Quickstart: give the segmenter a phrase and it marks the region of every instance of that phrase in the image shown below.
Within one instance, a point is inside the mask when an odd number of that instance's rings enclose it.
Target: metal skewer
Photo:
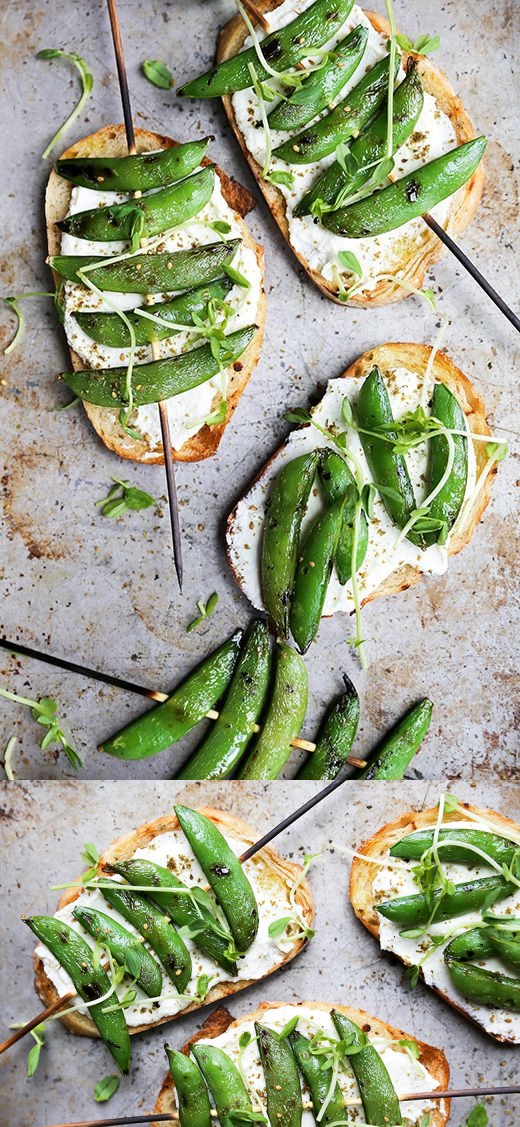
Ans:
[[[161,400],[158,404],[168,493],[174,560],[179,589],[182,593],[183,573],[182,545],[175,474],[172,452],[167,404]],[[118,14],[116,0],[107,0],[112,35],[118,75],[128,150],[131,155],[136,154],[136,145],[125,60]],[[156,361],[159,357],[159,349],[156,341],[151,342],[152,358]]]
[[[421,217],[428,226],[450,251],[515,328],[520,332],[520,319],[507,304],[458,245],[444,229],[429,213]]]

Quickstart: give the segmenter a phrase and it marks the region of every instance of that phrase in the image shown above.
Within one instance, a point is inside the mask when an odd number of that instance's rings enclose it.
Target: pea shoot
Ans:
[[[48,730],[42,738],[39,746],[43,751],[55,744],[59,750],[63,750],[69,761],[76,770],[83,766],[83,760],[71,745],[62,728],[57,713],[57,703],[55,699],[48,697],[43,697],[36,701],[11,692],[6,689],[0,688],[0,696],[6,699],[30,708],[33,719]]]
[[[112,1098],[119,1088],[120,1084],[120,1077],[115,1074],[110,1075],[105,1077],[97,1082],[94,1089],[94,1100],[97,1102],[106,1102]]]
[[[86,61],[74,51],[68,52],[58,49],[49,48],[41,50],[36,54],[36,59],[52,60],[63,57],[73,63],[80,75],[82,90],[80,98],[75,107],[53,137],[42,154],[42,159],[47,158],[52,150],[81,111],[90,96],[94,82],[93,76]]]
[[[139,511],[158,505],[158,500],[145,491],[130,485],[129,481],[113,477],[114,484],[110,489],[107,496],[95,502],[95,506],[99,507],[103,516],[114,519],[118,517],[127,511]]]
[[[27,1075],[30,1079],[35,1073],[39,1063],[41,1050],[45,1043],[45,1039],[46,1023],[42,1022],[29,1032],[35,1043],[28,1052],[27,1061]],[[17,1030],[23,1028],[25,1024],[24,1022],[17,1022],[8,1027],[13,1030]]]
[[[205,604],[203,600],[197,600],[197,606],[199,613],[196,618],[191,621],[187,627],[187,632],[191,632],[196,629],[211,615],[218,605],[219,597],[217,592],[213,592],[209,597]]]
[[[20,341],[24,331],[25,319],[23,312],[20,306],[20,301],[30,298],[45,297],[52,297],[56,303],[57,295],[54,291],[28,291],[18,295],[5,297],[3,300],[15,314],[17,321],[15,332],[11,341],[3,350],[3,355],[10,355],[15,349]]]
[[[159,60],[144,60],[141,65],[142,72],[151,84],[159,88],[167,90],[173,86],[173,78],[169,69],[165,63]]]

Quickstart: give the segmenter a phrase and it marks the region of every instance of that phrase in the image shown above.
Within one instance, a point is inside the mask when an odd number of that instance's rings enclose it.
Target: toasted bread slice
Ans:
[[[344,379],[364,379],[375,365],[379,366],[383,375],[386,370],[402,367],[419,374],[424,374],[431,352],[431,346],[413,343],[386,343],[366,352],[341,374]],[[444,383],[457,398],[466,417],[469,432],[486,435],[490,433],[486,420],[484,404],[471,382],[442,350],[435,354],[432,370],[433,381]],[[482,488],[465,512],[464,521],[455,526],[448,545],[448,554],[453,555],[462,550],[469,542],[490,499],[492,480],[496,473],[496,464],[489,474]],[[381,596],[394,594],[407,589],[418,581],[422,573],[414,566],[406,564],[396,570],[373,592],[363,600],[363,605]],[[238,569],[230,548],[237,516],[237,505],[230,515],[227,522],[228,542],[228,561],[239,586],[244,587],[244,578]],[[250,486],[250,490],[269,473],[284,450],[283,445],[270,458]],[[487,460],[484,442],[474,443],[477,479]],[[323,445],[320,436],[316,431],[316,446]],[[247,504],[249,490],[238,504]]]
[[[309,264],[291,243],[284,196],[276,186],[263,179],[261,167],[249,151],[236,119],[230,95],[222,99],[228,118],[242,150],[277,223],[303,268],[325,296],[339,302],[337,287]],[[425,56],[402,51],[403,66],[411,56],[415,59],[425,92],[434,96],[438,107],[451,121],[459,145],[472,139],[477,135],[459,97],[455,93],[445,74]],[[485,180],[482,162],[466,185],[453,196],[445,229],[454,238],[469,225],[478,207]],[[422,287],[427,269],[443,255],[443,243],[425,226],[420,245],[415,244],[401,265],[402,276],[414,287]],[[367,293],[353,295],[347,304],[368,307],[377,306],[400,300],[411,295],[393,281],[379,281],[376,287]],[[249,33],[239,15],[227,23],[220,33],[216,58],[219,62],[232,56],[241,50]],[[390,27],[387,20],[377,13],[366,11],[366,15],[376,31],[390,35]],[[256,7],[264,14],[277,8],[284,0],[258,0]]]
[[[229,375],[226,418],[223,423],[212,426],[205,425],[178,450],[171,450],[175,461],[200,461],[214,454],[260,356],[265,318],[265,293],[262,285],[257,317],[258,331],[244,353],[230,368]],[[164,463],[162,444],[151,447],[147,442],[132,438],[121,428],[116,411],[84,402],[84,407],[91,422],[105,445],[124,458],[145,463]],[[67,215],[73,186],[52,171],[47,185],[45,205],[49,255],[58,255],[61,248],[61,233],[55,225]],[[105,127],[78,142],[62,154],[62,158],[101,156],[124,156],[128,152],[124,125],[112,125]],[[235,212],[244,245],[253,250],[263,277],[263,248],[254,241],[243,218],[256,205],[253,196],[235,180],[228,177],[220,168],[216,168],[225,200]],[[176,144],[171,138],[152,132],[135,129],[138,152],[145,152],[168,148]],[[78,354],[70,349],[73,370],[82,370],[86,365]],[[53,272],[55,283],[59,283],[59,276]],[[210,163],[205,157],[204,164]]]
[[[196,1034],[186,1042],[181,1051],[188,1055],[193,1044],[200,1040],[213,1039],[228,1031],[237,1031],[237,1039],[244,1023],[262,1021],[266,1013],[278,1008],[287,1006],[286,1002],[264,1002],[253,1012],[234,1021],[225,1008],[218,1009],[207,1020]],[[363,1028],[367,1032],[371,1030],[378,1036],[390,1040],[410,1039],[410,1035],[401,1031],[381,1020],[368,1015],[365,1011],[351,1007],[320,1002],[301,1002],[302,1006],[327,1013],[335,1009]],[[441,1091],[448,1087],[450,1072],[448,1061],[443,1051],[414,1038],[419,1049],[419,1061],[437,1081]],[[171,1113],[175,1110],[172,1078],[169,1072],[163,1082],[154,1110],[154,1114]],[[436,1108],[430,1112],[430,1127],[443,1127],[449,1120],[450,1101],[436,1101]]]
[[[419,812],[409,811],[384,826],[356,851],[366,856],[381,859],[385,857],[392,846],[405,836],[436,823],[439,810],[435,807]],[[352,862],[350,881],[350,899],[356,915],[363,925],[378,939],[380,932],[380,918],[375,908],[372,892],[372,882],[375,872],[363,861],[355,856]],[[500,832],[507,834],[513,831],[518,834],[519,828],[516,823],[497,812],[477,807],[462,801],[460,805],[470,812],[484,817],[490,822],[496,825]],[[447,1003],[483,1029],[482,1024],[469,1012],[462,997],[458,1003],[440,989],[431,986]],[[457,812],[444,814],[442,823],[460,822],[462,815]],[[497,1041],[506,1042],[511,1039],[485,1031]]]
[[[168,814],[149,823],[143,824],[131,833],[114,841],[100,857],[98,870],[101,875],[104,865],[131,858],[137,849],[146,847],[157,836],[178,829],[179,823],[175,815]],[[252,985],[255,979],[222,981],[210,989],[203,1002],[190,1004],[177,1015],[163,1017],[157,1021],[129,1028],[130,1034],[140,1033],[219,1000]],[[273,882],[284,887],[291,886],[301,874],[301,866],[285,860],[272,845],[267,845],[253,860],[266,864],[272,874]],[[253,828],[236,816],[211,807],[199,807],[200,812],[212,821],[221,831],[252,845],[259,836]],[[52,1004],[59,997],[56,988],[46,974],[42,961],[36,953],[34,958],[36,990],[45,1006]],[[68,1030],[78,1035],[100,1037],[96,1027],[87,1015],[77,1011],[59,1018]],[[296,900],[301,912],[309,927],[313,923],[314,907],[310,884],[305,878],[296,890]],[[300,938],[286,954],[273,964],[268,974],[278,970],[302,950],[307,941]],[[61,908],[77,899],[79,889],[68,889],[61,895],[57,908]]]

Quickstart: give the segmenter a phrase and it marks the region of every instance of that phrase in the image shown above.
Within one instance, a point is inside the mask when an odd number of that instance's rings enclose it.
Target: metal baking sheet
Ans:
[[[288,430],[281,416],[290,405],[307,404],[323,385],[367,348],[387,340],[433,341],[438,318],[417,298],[373,311],[342,309],[322,297],[298,267],[256,189],[257,205],[248,222],[266,249],[268,314],[263,356],[216,457],[204,464],[180,466],[177,472],[187,581],[180,597],[173,570],[167,509],[128,515],[115,523],[102,517],[94,502],[106,494],[112,475],[122,475],[160,497],[165,488],[162,468],[123,464],[100,443],[80,409],[59,413],[69,396],[55,378],[69,359],[50,299],[24,303],[27,327],[22,344],[2,365],[0,376],[3,513],[0,630],[4,635],[157,687],[169,687],[251,613],[227,568],[223,549],[223,521],[239,494]],[[431,735],[411,774],[427,777],[471,775],[497,780],[518,771],[514,716],[513,567],[516,553],[513,511],[517,472],[513,455],[502,466],[492,503],[470,546],[452,562],[446,577],[425,579],[404,595],[372,603],[363,613],[371,667],[364,677],[344,640],[351,630],[343,615],[323,623],[319,639],[308,655],[311,689],[307,735],[312,735],[326,703],[340,690],[342,669],[354,677],[363,699],[359,749],[365,749],[415,699],[430,694],[436,705]],[[122,119],[107,17],[103,2],[12,0],[3,10],[3,93],[0,108],[4,121],[2,272],[4,294],[49,287],[50,277],[44,264],[43,191],[50,164],[39,155],[75,100],[79,82],[67,63],[36,61],[36,50],[57,45],[83,53],[95,72],[94,94],[66,141]],[[442,46],[435,58],[450,77],[480,131],[489,135],[486,196],[463,242],[464,248],[514,307],[519,295],[514,245],[518,205],[513,156],[518,136],[512,72],[519,5],[476,0],[470,5],[399,0],[397,22],[412,38],[424,32],[441,32]],[[182,3],[121,1],[120,7],[136,123],[184,139],[213,132],[212,156],[254,190],[254,186],[217,102],[184,102],[151,86],[138,71],[141,60],[160,57],[167,61],[178,84],[212,59],[216,30],[234,10],[231,0],[186,0]],[[503,439],[515,435],[515,331],[453,260],[444,259],[431,272],[440,312],[451,321],[444,344],[485,397],[492,427]],[[95,745],[143,707],[126,694],[1,655],[0,670],[8,687],[23,694],[56,695],[74,741],[85,756],[84,777],[172,776],[179,757],[175,752],[131,768],[95,753]],[[1,737],[18,734],[17,771],[22,778],[63,777],[73,773],[65,759],[38,750],[38,730],[27,711],[1,701]],[[218,610],[205,628],[185,634],[197,600],[215,590],[221,595]],[[14,322],[5,307],[1,313],[2,340],[8,341]]]
[[[229,999],[229,1008],[236,1017],[252,1011],[262,1001],[326,1001],[355,1005],[444,1050],[449,1058],[453,1086],[504,1085],[517,1081],[517,1049],[494,1042],[420,984],[411,992],[401,984],[402,966],[380,952],[377,943],[356,919],[348,901],[349,860],[337,846],[357,847],[384,823],[407,810],[425,808],[439,800],[439,784],[417,781],[404,784],[359,783],[346,785],[280,837],[276,845],[285,856],[301,862],[305,852],[323,853],[309,874],[316,902],[316,934],[303,953],[280,973]],[[4,784],[0,798],[3,808],[2,928],[3,932],[1,1029],[37,1014],[39,1002],[32,986],[32,936],[19,920],[21,914],[54,911],[58,893],[49,891],[49,885],[76,879],[83,865],[80,859],[84,841],[93,841],[100,850],[118,836],[171,810],[175,800],[192,805],[208,804],[232,811],[263,832],[316,791],[317,783],[245,783],[229,784],[190,784],[151,781],[122,784],[106,782]],[[103,1116],[103,1109],[93,1102],[94,1083],[112,1071],[110,1059],[100,1043],[70,1035],[56,1022],[51,1025],[35,1079],[26,1079],[27,1043],[20,1043],[0,1058],[2,1092],[0,1124],[33,1127]],[[131,1077],[125,1078],[104,1114],[129,1115],[141,1110],[151,1111],[165,1071],[164,1041],[179,1048],[210,1011],[209,1007],[132,1039],[133,1064]],[[519,820],[520,791],[511,784],[490,782],[485,785],[456,784],[457,797],[500,810]],[[486,1101],[492,1127],[511,1127],[518,1122],[519,1096]],[[465,1099],[454,1102],[450,1124],[461,1126],[477,1100]]]

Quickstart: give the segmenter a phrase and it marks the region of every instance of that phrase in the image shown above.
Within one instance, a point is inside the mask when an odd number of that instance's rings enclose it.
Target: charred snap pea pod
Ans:
[[[334,47],[331,58],[322,66],[310,74],[300,89],[287,100],[282,100],[270,113],[268,117],[271,129],[290,130],[300,129],[312,120],[335,100],[343,87],[357,68],[364,54],[368,37],[368,30],[362,25],[358,25],[348,36]]]
[[[334,1090],[323,1115],[317,1120],[325,1101],[328,1096],[331,1078],[330,1070],[324,1069],[319,1059],[311,1054],[309,1050],[309,1040],[297,1030],[289,1035],[288,1040],[295,1058],[311,1097],[314,1119],[325,1127],[343,1123],[348,1124],[349,1119],[340,1085],[336,1083]]]
[[[196,946],[210,956],[231,975],[237,975],[237,961],[229,953],[231,934],[227,940],[223,934],[217,934],[214,928],[215,919],[213,902],[208,894],[201,888],[197,888],[196,902],[188,892],[192,891],[167,869],[151,861],[140,858],[134,858],[111,865],[111,869],[125,879],[130,885],[152,886],[154,890],[147,894],[173,922],[178,927],[185,927],[193,929],[193,941]]]
[[[387,99],[389,78],[390,59],[388,54],[370,70],[336,107],[323,117],[275,149],[272,154],[290,164],[308,164],[317,162],[327,155],[335,151],[339,143],[357,136]],[[395,63],[395,77],[399,68],[399,58]]]
[[[190,954],[184,942],[173,926],[165,917],[161,910],[144,896],[114,881],[103,878],[101,890],[104,898],[141,934],[155,953],[178,992],[183,993],[191,978],[192,966]]]
[[[121,157],[77,157],[58,160],[55,171],[58,175],[76,185],[100,191],[132,192],[137,191],[143,192],[161,187],[190,175],[200,164],[205,154],[211,138],[207,137],[201,140],[177,145],[161,151]]]
[[[137,366],[133,374],[133,401],[135,407],[171,398],[206,382],[220,372],[220,364],[213,354],[210,342],[179,355]],[[114,409],[126,405],[127,401],[126,391],[127,367],[90,369],[62,374],[62,378],[78,397],[87,402]],[[226,338],[225,351],[221,350],[220,359],[225,366],[237,361],[253,338],[258,327],[253,325],[230,334]]]
[[[470,963],[461,962],[447,957],[445,951],[445,962],[454,986],[465,998],[479,1005],[485,1005],[497,1009],[520,1011],[520,978],[511,978],[499,973],[478,967]]]
[[[276,477],[266,507],[261,554],[261,572],[262,592],[264,605],[279,637],[286,639],[289,631],[289,608],[293,588],[301,524],[315,476],[319,452],[313,451],[296,458],[286,464]]]
[[[170,1071],[176,1091],[180,1127],[211,1127],[211,1107],[207,1090],[203,1077],[197,1065],[183,1053],[165,1047]]]
[[[193,326],[193,313],[203,318],[207,317],[208,304],[212,299],[223,300],[234,284],[229,278],[222,278],[215,281],[184,293],[168,301],[147,306],[145,311],[177,325]],[[115,313],[94,312],[74,312],[74,317],[80,327],[88,336],[99,344],[111,347],[130,347],[131,343],[129,330],[122,318]],[[129,311],[124,314],[133,327],[137,346],[169,338],[181,330],[157,324],[133,311]]]
[[[482,159],[487,142],[485,137],[478,137],[431,161],[379,191],[350,205],[325,215],[322,221],[325,227],[337,234],[352,238],[369,238],[398,228],[410,220],[428,213],[436,204],[452,195],[470,179]]]
[[[280,1039],[277,1032],[255,1022],[255,1032],[257,1036],[260,1056],[265,1078],[267,1113],[271,1127],[279,1127],[283,1123],[284,1127],[300,1127],[302,1120],[302,1095],[299,1074],[295,1058],[287,1039]]]
[[[450,531],[460,511],[465,495],[468,472],[468,439],[459,435],[451,435],[455,450],[453,466],[446,482],[429,507],[429,518],[442,521]],[[452,392],[443,383],[435,383],[432,400],[432,416],[438,419],[449,429],[466,431],[466,420],[463,410]],[[438,435],[431,439],[429,445],[429,467],[426,485],[426,491],[428,495],[439,483],[445,472],[448,460],[448,443],[445,437]],[[435,543],[439,536],[438,532],[425,533],[425,540],[427,544]]]
[[[304,661],[295,651],[285,644],[279,644],[274,685],[267,714],[263,721],[262,728],[255,745],[240,772],[240,779],[277,779],[291,753],[291,742],[299,735],[305,718],[308,696],[308,676]]]
[[[311,525],[300,548],[290,607],[290,627],[292,635],[301,653],[305,653],[315,638],[318,632],[343,523],[344,500],[331,503],[319,513]]]
[[[465,829],[456,828],[450,829],[449,825],[440,829],[438,835],[439,853],[443,861],[450,862],[485,863],[484,858],[478,857],[472,849],[466,847],[471,846],[479,849],[500,864],[510,865],[519,846],[497,834],[469,826]],[[416,831],[397,842],[390,848],[390,856],[408,860],[420,860],[424,853],[431,848],[434,838],[434,827]],[[447,846],[443,844],[446,840],[454,843]]]
[[[51,952],[69,976],[78,995],[85,1002],[92,1003],[108,994],[111,988],[111,980],[101,966],[94,966],[92,948],[67,924],[53,917],[41,916],[34,916],[24,920],[36,936]],[[130,1065],[130,1040],[124,1013],[120,1008],[104,1014],[103,1009],[105,1002],[89,1006],[88,1013],[121,1072],[127,1075]],[[106,1005],[110,1007],[112,999],[107,999]]]
[[[321,452],[318,471],[326,504],[332,504],[342,499],[344,500],[342,525],[334,556],[334,562],[340,583],[344,585],[352,576],[352,554],[357,492],[355,480],[344,458],[334,451],[328,449]],[[360,516],[358,531],[357,570],[360,568],[365,558],[368,544],[368,524],[364,511]]]
[[[445,949],[445,960],[455,959],[461,962],[480,960],[495,955],[516,969],[520,969],[520,920],[518,920],[518,931],[514,932],[505,927],[498,926],[494,927],[489,926],[477,927],[454,938]],[[510,917],[503,917],[508,924],[512,922]]]
[[[262,41],[261,46],[264,57],[272,68],[280,72],[296,64],[334,37],[347,18],[353,6],[353,0],[316,0],[307,9],[284,27],[267,35]],[[271,77],[260,61],[253,46],[215,66],[209,71],[186,84],[177,91],[180,96],[203,98],[224,96],[252,86],[252,79],[249,67],[253,64],[259,81]]]
[[[178,741],[194,727],[218,701],[225,691],[231,679],[239,651],[243,631],[237,630],[232,637],[205,659],[166,700],[132,722],[111,739],[102,744],[99,750],[120,758],[131,760],[148,758],[160,752]]]
[[[217,719],[203,741],[191,756],[177,776],[181,779],[224,779],[234,771],[252,737],[256,723],[263,707],[268,689],[271,660],[271,644],[268,629],[260,619],[253,623],[236,666],[229,689]]]
[[[215,180],[215,171],[210,165],[197,173],[175,184],[139,198],[101,208],[95,208],[70,215],[56,225],[60,230],[76,238],[102,242],[109,241],[129,240],[134,238],[137,223],[139,238],[150,238],[187,221],[197,215],[211,197]]]
[[[97,940],[99,940],[121,966],[126,966],[130,975],[135,978],[141,989],[150,997],[157,997],[162,991],[162,974],[158,964],[142,942],[110,916],[84,905],[79,905],[73,909],[73,915],[87,932]]]
[[[360,709],[359,697],[353,683],[344,675],[346,691],[334,704],[327,714],[319,730],[316,743],[316,750],[308,756],[298,774],[297,779],[333,780],[339,773],[349,756],[359,723]]]
[[[401,780],[413,758],[417,753],[430,726],[433,708],[432,702],[426,698],[410,710],[396,725],[371,756],[367,765],[357,777],[363,779],[390,780]]]
[[[220,276],[225,266],[230,262],[241,240],[237,240],[201,245],[185,250],[170,253],[136,254],[112,264],[106,257],[94,256],[50,256],[49,261],[50,267],[66,280],[82,283],[82,278],[77,272],[95,263],[105,263],[103,267],[89,270],[87,277],[101,291],[124,293],[167,293],[192,287],[209,282]]]
[[[488,929],[488,937],[492,947],[493,953],[499,956],[503,961],[520,970],[520,919],[518,922],[519,930],[515,933],[508,932],[508,930],[497,927]]]
[[[481,909],[490,897],[494,903],[504,899],[514,892],[515,886],[500,875],[488,877],[455,885],[453,892],[443,895],[442,889],[435,889],[430,895],[420,894],[396,898],[377,905],[377,911],[386,918],[401,925],[407,929],[420,927],[431,922],[445,921]]]
[[[178,804],[174,809],[182,829],[215,895],[221,906],[239,950],[244,953],[252,944],[258,931],[259,919],[258,907],[253,889],[240,862],[217,827],[207,818],[199,812]]]
[[[366,1121],[376,1127],[388,1127],[401,1124],[402,1120],[399,1101],[388,1072],[382,1059],[361,1028],[341,1013],[333,1010],[331,1015],[337,1031],[341,1039],[346,1041],[348,1046],[361,1046],[360,1051],[348,1057],[358,1085]]]
[[[373,434],[364,434],[361,429],[360,437],[370,470],[374,481],[392,489],[392,494],[382,493],[382,502],[392,520],[402,529],[407,523],[416,507],[415,497],[404,456],[393,451],[386,438],[392,438],[392,433],[387,430],[385,438],[373,437]],[[361,386],[357,406],[359,427],[372,432],[377,428],[394,421],[389,397],[384,381],[378,368],[374,367]],[[423,538],[416,535],[411,531],[408,538],[415,543],[425,544]]]
[[[232,1114],[240,1111],[252,1114],[252,1104],[244,1082],[235,1064],[225,1052],[216,1046],[198,1042],[192,1046],[191,1051],[203,1075],[215,1105],[219,1122],[222,1127],[234,1127],[237,1121]]]
[[[362,189],[374,171],[376,165],[387,156],[387,110],[386,105],[371,124],[350,146],[348,155],[354,171],[349,175],[336,160],[317,180],[295,208],[294,214],[299,216],[310,213],[313,202],[319,198],[331,207],[338,198],[339,193],[353,195]],[[413,66],[395,92],[393,109],[392,156],[402,146],[412,133],[424,104],[424,94],[418,70]]]

